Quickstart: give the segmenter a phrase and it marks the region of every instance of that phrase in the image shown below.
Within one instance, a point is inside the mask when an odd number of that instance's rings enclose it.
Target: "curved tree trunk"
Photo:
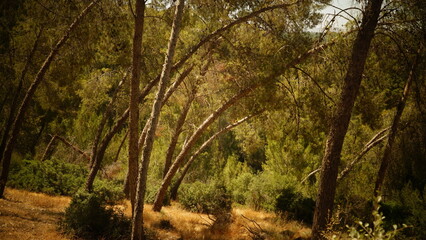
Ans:
[[[297,3],[297,2],[290,4],[280,4],[263,8],[237,19],[230,23],[224,26],[201,39],[197,44],[190,48],[186,54],[176,63],[171,67],[171,73],[182,67],[190,57],[196,53],[203,45],[213,40],[218,37],[224,32],[239,24],[241,24],[258,15],[265,12],[280,8],[285,8],[293,5]],[[105,136],[102,141],[97,154],[100,161],[102,160],[104,153],[114,135],[118,133],[123,126],[129,116],[129,107],[123,113],[112,128]],[[160,74],[157,77],[153,79],[144,87],[139,96],[139,103],[143,102],[145,98],[149,93],[153,87],[157,84],[160,79]],[[312,53],[308,52],[300,56],[298,62],[310,55]],[[318,48],[329,46],[325,43],[324,45],[318,46]],[[314,52],[319,49],[315,49]],[[167,99],[167,92],[166,97]]]
[[[369,0],[366,7],[359,31],[356,38],[352,49],[352,53],[344,83],[342,93],[332,120],[322,163],[322,168],[319,188],[313,222],[312,233],[312,239],[324,239],[323,232],[326,228],[332,213],[336,188],[338,169],[342,147],[349,123],[353,106],[358,93],[362,78],[362,75],[367,57],[369,48],[374,35],[375,30],[380,12],[382,0]]]
[[[21,74],[19,81],[18,86],[14,94],[12,102],[6,124],[5,125],[2,139],[0,145],[0,163],[2,162],[3,156],[7,141],[9,138],[9,133],[15,119],[14,118],[15,111],[17,107],[18,101],[21,94],[22,86],[23,86],[23,82],[29,69],[29,67],[32,61],[32,59],[37,49],[41,36],[43,29],[43,27],[38,33],[36,37],[36,39],[30,52],[27,58],[27,60]]]
[[[198,156],[209,144],[219,136],[229,131],[242,123],[259,114],[261,113],[258,113],[258,114],[247,116],[241,119],[234,123],[230,124],[224,128],[223,128],[217,132],[213,135],[199,147],[197,151],[191,156],[183,168],[183,169],[180,176],[176,182],[172,187],[170,191],[170,196],[172,200],[176,200],[177,199],[177,195],[178,189],[179,188],[191,165]]]
[[[411,69],[407,80],[404,89],[403,93],[397,107],[397,110],[393,119],[386,146],[383,155],[380,168],[378,174],[375,185],[374,196],[376,197],[380,195],[381,190],[385,177],[388,167],[391,161],[390,155],[391,155],[393,145],[398,128],[399,123],[404,109],[405,108],[405,104],[409,94],[411,85],[414,77],[414,72],[416,68],[419,55],[417,55],[414,63]]]
[[[139,168],[139,173],[136,191],[135,203],[133,211],[131,239],[134,240],[138,240],[145,239],[143,227],[143,209],[145,196],[147,173],[153,145],[155,132],[158,124],[160,112],[166,89],[170,79],[172,63],[179,34],[183,14],[184,4],[184,0],[178,0],[177,4],[170,37],[168,45],[168,48],[159,83],[159,88],[153,104],[150,118],[148,121],[147,131],[146,136],[142,150],[141,165]],[[131,193],[132,191],[131,178],[130,179],[129,185]],[[136,137],[134,145],[138,143]]]
[[[27,110],[34,94],[38,86],[43,80],[46,73],[52,62],[58,53],[60,48],[65,44],[69,37],[71,32],[78,26],[84,16],[88,14],[89,10],[93,7],[98,0],[93,0],[80,14],[73,22],[67,30],[64,35],[57,43],[53,48],[44,62],[39,71],[36,75],[34,80],[27,91],[25,96],[17,113],[11,132],[10,137],[4,150],[2,164],[3,166],[0,178],[0,197],[3,197],[4,190],[8,177],[11,158],[12,152],[15,144],[17,140],[18,134],[20,130]]]
[[[204,130],[209,126],[226,110],[242,98],[247,95],[260,85],[254,85],[250,87],[243,90],[220,107],[211,114],[197,129],[182,148],[181,152],[179,154],[176,158],[162,182],[161,186],[156,195],[153,207],[153,211],[160,211],[166,194],[167,189],[169,186],[180,165],[193,146],[201,135]]]

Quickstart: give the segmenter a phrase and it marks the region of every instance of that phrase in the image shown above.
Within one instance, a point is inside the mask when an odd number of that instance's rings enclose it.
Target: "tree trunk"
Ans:
[[[224,128],[223,128],[217,132],[213,135],[199,147],[197,151],[191,156],[183,168],[183,169],[180,176],[176,182],[172,187],[170,191],[170,196],[172,200],[176,200],[177,199],[177,195],[178,189],[180,186],[189,169],[189,168],[199,154],[212,142],[219,136],[227,132],[256,115],[260,114],[259,112],[258,114],[247,116],[234,123],[230,124]]]
[[[162,182],[161,186],[156,195],[153,207],[153,211],[160,211],[162,207],[163,201],[165,197],[167,189],[169,186],[180,165],[195,143],[201,135],[204,130],[209,126],[226,110],[234,104],[239,100],[254,90],[254,89],[260,85],[254,85],[250,87],[243,90],[220,107],[211,114],[197,129],[182,148],[181,152],[179,154],[176,158]]]
[[[385,178],[386,172],[390,163],[391,159],[390,155],[391,155],[393,145],[394,141],[398,128],[399,123],[404,109],[405,108],[405,104],[409,94],[414,75],[414,72],[417,66],[419,54],[418,54],[411,69],[407,80],[404,89],[403,93],[397,107],[397,110],[393,119],[386,146],[382,157],[381,164],[376,181],[375,186],[374,192],[374,196],[377,197],[380,195],[382,186]]]
[[[56,136],[52,136],[51,139],[48,144],[45,150],[43,155],[40,160],[41,161],[43,161],[47,159],[48,155],[49,155],[51,150],[53,146],[53,144],[56,138]]]
[[[237,25],[243,23],[248,20],[259,15],[259,14],[276,9],[288,7],[295,4],[281,4],[268,7],[264,8],[242,17],[237,19],[221,28],[215,31],[203,38],[186,53],[177,63],[172,66],[171,71],[172,73],[184,65],[188,59],[198,51],[203,45],[219,36],[224,32]],[[125,111],[117,121],[108,133],[104,137],[98,151],[98,156],[95,158],[103,159],[99,155],[103,156],[106,149],[113,136],[121,129],[129,116],[129,109],[126,109]],[[159,75],[148,83],[143,89],[139,97],[139,103],[142,102],[149,93],[153,87],[157,84],[160,79],[160,75]],[[296,64],[300,62],[312,53],[317,51],[322,47],[326,47],[329,45],[325,44],[317,47],[319,49],[312,49],[312,52],[308,52],[303,55],[299,56],[299,59],[293,64]],[[188,74],[192,69],[190,66]],[[167,98],[167,92],[165,98]],[[183,76],[186,71],[182,74]]]
[[[126,72],[114,91],[110,101],[103,115],[100,123],[98,127],[96,135],[93,143],[92,150],[90,165],[91,169],[95,163],[96,158],[97,154],[99,143],[100,140],[106,123],[111,114],[113,105],[121,88],[124,84],[128,74],[128,70]]]
[[[353,168],[362,158],[369,151],[375,146],[382,142],[388,135],[384,133],[390,129],[388,128],[382,130],[378,133],[366,144],[365,145],[361,152],[357,155],[355,159],[346,166],[340,173],[337,179],[338,182],[342,179],[346,177],[347,175]]]
[[[29,54],[26,61],[25,65],[21,73],[21,75],[19,81],[18,86],[13,97],[12,103],[10,109],[9,115],[5,126],[3,136],[0,145],[0,163],[2,162],[3,156],[7,141],[9,138],[9,133],[14,121],[15,121],[14,115],[16,110],[19,98],[22,89],[23,83],[32,61],[32,59],[37,49],[41,36],[43,29],[43,28],[38,32],[37,37]]]
[[[335,112],[332,120],[322,163],[322,167],[320,183],[314,216],[312,230],[312,239],[324,239],[323,232],[326,228],[332,213],[335,193],[336,189],[336,184],[338,169],[342,147],[349,123],[353,106],[358,93],[368,52],[378,20],[382,2],[382,0],[370,0],[367,4],[361,24],[360,29],[354,43],[350,60],[341,95]]]
[[[8,177],[11,158],[12,152],[15,144],[22,124],[27,110],[34,94],[38,86],[43,80],[46,73],[50,65],[58,53],[60,48],[65,44],[69,37],[71,32],[78,26],[84,16],[88,14],[89,10],[93,7],[98,0],[93,0],[80,14],[73,22],[67,30],[64,35],[57,43],[53,48],[44,62],[36,76],[33,82],[29,88],[23,100],[15,118],[11,131],[10,137],[3,153],[3,160],[2,164],[3,166],[0,178],[0,197],[3,197],[4,190]]]
[[[153,104],[150,119],[148,120],[149,126],[148,124],[147,132],[143,148],[142,147],[141,165],[139,168],[139,174],[137,184],[135,204],[133,211],[131,240],[138,240],[145,239],[143,227],[143,209],[146,186],[147,173],[153,145],[155,132],[158,124],[160,112],[166,89],[170,79],[171,68],[180,29],[183,14],[184,4],[184,0],[180,0],[177,2],[174,20],[168,45],[168,48],[160,79],[158,91]],[[136,137],[134,145],[138,143]],[[131,185],[129,181],[129,186],[131,189]]]
[[[128,163],[129,195],[133,211],[134,207],[136,190],[139,150],[138,146],[139,126],[139,112],[138,101],[140,91],[139,87],[140,83],[141,63],[142,57],[142,43],[144,23],[144,18],[145,4],[144,0],[137,0],[136,5],[135,28],[134,30],[133,45],[132,76],[130,86],[130,93],[129,112],[130,116],[129,123],[129,141],[128,152],[129,156]]]

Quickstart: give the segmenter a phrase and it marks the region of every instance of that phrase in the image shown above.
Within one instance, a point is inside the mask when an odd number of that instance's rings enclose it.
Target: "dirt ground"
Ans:
[[[144,222],[146,227],[155,234],[156,238],[162,240],[194,239],[229,240],[247,240],[256,239],[277,240],[308,239],[310,235],[310,229],[296,222],[284,220],[271,213],[241,208],[235,208],[232,213],[232,223],[219,228],[213,228],[212,219],[207,215],[188,212],[181,208],[178,203],[173,203],[172,206],[165,206],[161,212],[152,212],[152,206],[147,204],[144,213]],[[62,234],[57,227],[66,207],[70,204],[70,197],[61,197],[6,188],[5,198],[0,200],[0,240],[58,240],[73,239]],[[117,206],[127,217],[131,217],[130,204],[127,200]]]
[[[0,199],[0,239],[5,240],[21,240],[32,239],[49,240],[53,239],[57,240],[66,239],[70,239],[60,234],[58,230],[58,222],[70,200],[68,197],[54,197],[43,194],[34,193],[11,189],[6,189],[4,199]]]

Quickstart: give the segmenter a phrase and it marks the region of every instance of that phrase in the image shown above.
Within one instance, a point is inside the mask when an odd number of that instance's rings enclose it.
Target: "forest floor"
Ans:
[[[145,207],[144,221],[150,232],[154,232],[158,239],[164,240],[191,239],[233,239],[237,240],[262,239],[308,239],[310,235],[310,229],[296,222],[286,221],[272,213],[262,212],[244,208],[234,208],[232,215],[232,222],[228,224],[214,225],[212,218],[207,215],[188,212],[181,208],[175,202],[172,206],[164,207],[160,213],[152,212],[150,204]],[[71,238],[61,234],[57,227],[65,209],[70,203],[70,197],[51,196],[43,194],[7,188],[5,192],[5,198],[0,200],[0,239],[4,240],[27,239],[59,240]],[[125,215],[130,216],[130,205],[128,201],[124,201],[116,208],[124,211]]]

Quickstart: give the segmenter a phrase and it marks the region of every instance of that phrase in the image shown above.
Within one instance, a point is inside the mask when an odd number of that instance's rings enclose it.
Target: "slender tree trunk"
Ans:
[[[312,239],[324,239],[323,232],[326,228],[332,213],[337,180],[338,169],[342,147],[349,123],[353,106],[358,93],[366,60],[371,42],[373,38],[381,7],[382,0],[369,0],[366,7],[359,31],[354,43],[350,60],[341,95],[331,124],[324,155],[322,163],[322,168],[319,188],[313,222],[312,233]]]
[[[13,97],[13,98],[6,124],[4,130],[2,139],[0,145],[0,163],[2,162],[4,150],[5,150],[6,144],[9,137],[10,130],[15,120],[14,115],[17,108],[18,101],[21,94],[23,83],[24,80],[31,64],[33,58],[36,51],[42,34],[43,28],[38,32],[36,39],[30,52],[28,56],[24,67],[21,73],[21,75],[19,81],[18,86]]]
[[[58,53],[60,48],[65,44],[69,37],[71,32],[78,26],[82,19],[99,0],[93,0],[80,14],[74,21],[67,30],[64,35],[57,43],[53,48],[41,67],[29,89],[28,89],[15,118],[11,131],[10,137],[3,153],[3,159],[2,166],[3,166],[0,178],[0,197],[3,197],[4,190],[8,177],[11,158],[12,152],[15,144],[27,110],[34,94],[38,86],[43,80],[46,73],[50,65]]]
[[[239,24],[246,22],[250,19],[255,17],[262,13],[276,9],[289,7],[296,4],[298,2],[290,4],[280,4],[260,9],[243,17],[239,18],[206,36],[200,40],[197,44],[190,48],[186,54],[176,63],[171,67],[171,73],[182,67],[190,57],[196,53],[202,46],[220,36],[224,32]],[[98,151],[98,155],[104,155],[104,152],[108,146],[109,143],[115,134],[117,134],[127,120],[129,116],[129,108],[124,112],[111,129],[104,137]],[[149,93],[153,87],[157,84],[160,79],[160,75],[152,80],[144,87],[139,96],[139,103],[143,102],[145,98]],[[312,53],[308,52],[303,55],[299,56],[299,60],[294,65],[303,60]],[[319,49],[312,49],[313,53],[323,47],[328,47],[329,45],[325,44],[317,47]],[[98,156],[96,157],[102,159],[102,157]],[[192,67],[188,69],[192,69]]]
[[[56,138],[56,136],[52,136],[51,139],[48,144],[45,150],[43,155],[40,160],[41,161],[42,161],[46,160],[51,150],[52,150],[53,144]]]
[[[337,179],[338,182],[347,176],[348,174],[353,168],[363,157],[366,153],[367,153],[374,147],[380,143],[388,136],[388,135],[384,133],[390,129],[388,128],[382,130],[378,133],[366,144],[365,145],[361,152],[357,155],[355,159],[346,166],[340,173]]]
[[[133,41],[133,61],[132,76],[130,86],[130,97],[129,108],[130,112],[129,127],[129,144],[128,148],[129,154],[128,165],[129,187],[129,195],[132,207],[132,214],[134,208],[135,200],[137,177],[138,163],[139,147],[138,149],[139,123],[139,113],[138,100],[140,91],[139,87],[140,83],[140,79],[142,55],[142,43],[144,23],[145,0],[137,0],[136,5],[136,10],[135,25]]]
[[[174,131],[168,148],[166,154],[165,162],[163,172],[163,178],[165,177],[171,165],[174,152],[180,135],[188,113],[192,103],[195,98],[196,92],[196,90],[192,92],[193,93],[189,97],[184,107],[183,108],[181,113],[176,124],[176,127]]]
[[[97,154],[99,143],[107,121],[111,114],[113,106],[117,98],[118,93],[124,84],[128,74],[128,70],[126,72],[114,91],[110,101],[103,115],[100,123],[98,127],[97,131],[93,144],[91,152],[93,153],[91,155],[90,168],[92,168],[97,158]]]
[[[121,141],[119,146],[115,157],[114,158],[114,162],[117,162],[122,148],[124,145],[125,141],[127,138],[129,132],[128,130],[125,134],[125,136],[124,136],[122,141]]]
[[[167,189],[169,186],[180,165],[193,146],[201,135],[204,130],[209,126],[226,110],[242,98],[247,95],[260,85],[255,85],[250,87],[243,90],[220,107],[211,114],[197,129],[192,135],[183,147],[181,151],[170,168],[159,189],[156,195],[153,207],[153,211],[160,211],[162,207],[163,201],[165,197]]]
[[[153,145],[155,132],[158,124],[160,112],[166,89],[169,82],[173,59],[178,38],[183,14],[184,4],[184,0],[178,0],[176,7],[175,15],[169,41],[168,48],[160,79],[158,91],[153,104],[147,132],[144,145],[142,149],[141,164],[139,168],[139,174],[137,184],[136,198],[135,205],[133,212],[132,223],[132,230],[131,239],[136,240],[145,239],[143,227],[143,210],[146,186],[147,173]]]
[[[391,154],[395,138],[398,128],[399,123],[409,94],[411,85],[414,77],[414,73],[416,69],[419,55],[417,55],[414,63],[409,73],[409,75],[404,88],[403,94],[398,104],[396,113],[395,113],[387,141],[381,162],[381,164],[375,184],[374,195],[376,197],[380,195],[382,186],[383,184],[388,167],[391,161]]]
[[[229,131],[244,122],[248,120],[256,115],[260,114],[259,112],[258,114],[247,116],[241,119],[234,123],[230,124],[224,128],[223,128],[217,132],[213,135],[199,147],[197,151],[191,156],[183,168],[183,169],[180,176],[176,182],[172,187],[170,191],[170,196],[172,200],[176,200],[177,198],[177,193],[180,186],[189,169],[191,165],[198,156],[199,154],[203,152],[205,148],[219,136]]]

